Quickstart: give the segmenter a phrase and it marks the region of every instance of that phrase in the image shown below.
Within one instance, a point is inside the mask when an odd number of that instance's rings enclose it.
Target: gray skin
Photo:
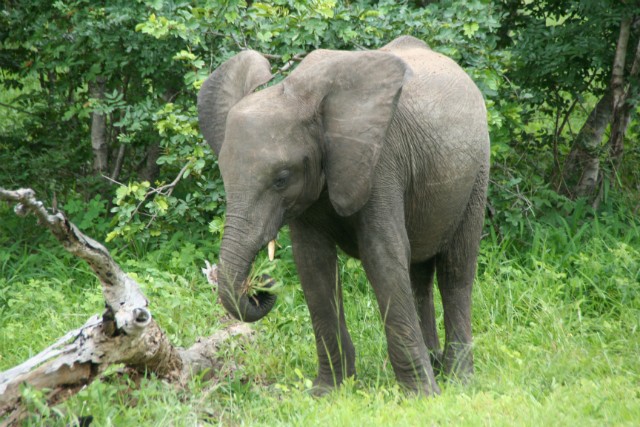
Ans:
[[[224,307],[235,317],[252,323],[268,313],[276,298],[269,293],[246,296],[246,278],[256,254],[271,240],[285,223],[290,226],[294,257],[314,328],[319,368],[315,386],[322,391],[333,388],[355,373],[355,351],[345,321],[341,284],[337,272],[337,246],[350,256],[360,259],[374,291],[384,323],[390,360],[399,383],[409,390],[428,395],[439,393],[432,366],[440,367],[445,374],[465,381],[473,372],[471,320],[471,296],[483,220],[489,169],[489,142],[484,101],[477,87],[458,65],[413,37],[403,36],[376,51],[349,52],[322,50],[311,52],[289,76],[278,84],[259,91],[254,90],[271,79],[269,62],[255,51],[243,51],[220,66],[204,83],[197,99],[201,132],[217,154],[227,196],[226,225],[220,252],[219,294]],[[435,325],[433,283],[436,272],[443,305],[446,343],[442,352]]]

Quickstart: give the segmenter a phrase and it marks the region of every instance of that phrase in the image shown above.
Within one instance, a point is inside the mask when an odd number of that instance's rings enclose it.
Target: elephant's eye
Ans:
[[[287,185],[288,184],[291,173],[290,171],[285,169],[279,172],[274,181],[273,186],[276,190],[283,190]]]

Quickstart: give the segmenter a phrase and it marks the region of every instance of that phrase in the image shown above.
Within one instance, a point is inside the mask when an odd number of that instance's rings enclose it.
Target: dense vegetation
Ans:
[[[268,54],[276,74],[284,77],[304,54],[316,48],[357,49],[376,48],[400,34],[411,34],[458,61],[478,84],[488,104],[492,144],[492,179],[474,303],[476,376],[470,387],[446,386],[442,397],[424,402],[403,397],[386,360],[385,340],[374,299],[357,261],[343,259],[347,317],[358,353],[359,378],[325,399],[315,400],[304,393],[315,373],[315,349],[308,315],[296,277],[286,230],[281,233],[277,262],[261,264],[284,282],[275,312],[255,326],[260,335],[249,347],[228,347],[229,363],[240,366],[234,374],[215,383],[194,380],[182,391],[150,378],[139,384],[114,372],[58,408],[44,408],[40,392],[24,390],[35,424],[69,423],[76,416],[92,415],[99,425],[224,423],[229,424],[364,425],[471,424],[632,424],[640,418],[640,334],[640,193],[640,128],[638,124],[640,19],[636,1],[593,0],[569,1],[415,1],[365,0],[342,2],[325,0],[258,2],[230,0],[112,1],[103,6],[89,0],[3,0],[0,23],[0,187],[32,186],[40,197],[68,213],[87,234],[107,242],[125,268],[142,281],[157,318],[176,343],[186,345],[218,328],[223,311],[199,270],[205,259],[216,260],[224,217],[224,193],[215,158],[198,133],[194,96],[207,73],[244,47]],[[0,371],[12,367],[101,308],[99,288],[86,266],[68,256],[30,220],[14,218],[9,206],[1,205],[0,218]]]

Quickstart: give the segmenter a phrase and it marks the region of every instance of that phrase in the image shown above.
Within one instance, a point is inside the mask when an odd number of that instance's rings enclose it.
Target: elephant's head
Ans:
[[[405,63],[393,55],[382,52],[344,52],[319,50],[308,55],[291,75],[278,84],[256,92],[257,87],[271,80],[270,66],[267,60],[256,51],[244,51],[224,63],[205,81],[198,95],[199,122],[203,136],[217,154],[227,196],[226,224],[220,255],[219,289],[223,305],[236,318],[246,321],[256,321],[268,313],[275,302],[275,296],[261,292],[251,297],[246,296],[246,282],[251,265],[258,251],[270,241],[287,219],[294,218],[314,203],[325,188],[337,213],[344,216],[352,215],[365,204],[371,191],[371,178],[397,105],[407,68]]]

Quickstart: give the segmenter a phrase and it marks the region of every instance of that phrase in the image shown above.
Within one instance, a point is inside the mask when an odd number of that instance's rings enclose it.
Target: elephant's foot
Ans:
[[[310,393],[316,396],[321,396],[327,394],[341,386],[344,380],[348,378],[355,378],[356,374],[355,361],[355,350],[349,337],[345,334],[345,338],[341,343],[334,346],[338,350],[333,352],[330,357],[325,354],[319,358],[318,373],[316,378],[313,382],[313,386]]]
[[[474,372],[472,346],[468,344],[457,343],[447,344],[443,357],[443,372],[446,377],[447,381],[463,384],[467,384],[473,376]]]
[[[418,355],[414,358],[406,358],[407,354],[399,353],[395,353],[396,359],[391,358],[391,362],[396,376],[397,381],[401,388],[408,393],[420,396],[429,397],[440,394],[441,391],[435,379],[433,366],[430,362],[431,355],[427,348],[419,349]],[[401,358],[396,356],[406,356]]]
[[[333,376],[318,376],[313,382],[312,388],[308,390],[308,393],[315,397],[321,397],[326,395],[332,392],[341,386],[344,379],[345,378],[341,376],[337,378]],[[351,378],[355,377],[355,372],[352,374],[347,376],[347,378],[351,377]]]
[[[332,383],[330,384],[317,379],[313,382],[313,386],[307,391],[311,396],[316,397],[323,397],[329,394],[335,390],[339,387]]]
[[[428,357],[426,353],[423,358],[409,362],[400,363],[396,362],[394,365],[394,369],[398,383],[405,392],[418,396],[429,397],[436,395],[440,395],[441,391],[436,381],[433,369]]]
[[[409,394],[415,395],[421,397],[432,397],[441,394],[441,391],[434,378],[427,378],[429,377],[418,380],[405,381],[398,379],[398,381],[403,390]]]
[[[444,372],[444,352],[441,350],[437,350],[431,351],[429,351],[430,360],[434,373],[436,377],[440,375]]]
[[[443,371],[444,377],[447,382],[456,384],[465,385],[469,384],[473,377],[474,371],[472,367],[464,370],[458,369],[452,369],[449,371]]]

